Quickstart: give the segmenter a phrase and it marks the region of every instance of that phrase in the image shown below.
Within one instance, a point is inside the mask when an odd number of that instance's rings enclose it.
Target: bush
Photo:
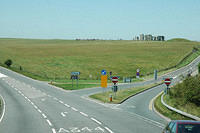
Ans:
[[[200,75],[193,77],[189,77],[184,80],[183,83],[178,84],[171,89],[172,90],[171,92],[171,96],[179,99],[179,103],[180,102],[184,104],[188,104],[186,103],[189,102],[196,104],[198,106],[200,106]]]
[[[6,60],[4,64],[8,66],[6,67],[10,67],[12,65],[12,61],[13,60],[9,59],[7,60]]]

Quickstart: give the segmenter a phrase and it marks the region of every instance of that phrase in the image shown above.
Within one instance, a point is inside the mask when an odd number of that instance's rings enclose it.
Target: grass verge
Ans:
[[[153,84],[141,87],[132,88],[119,90],[116,94],[116,97],[115,94],[111,91],[109,91],[101,93],[96,94],[89,96],[89,97],[100,101],[106,103],[119,104],[126,100],[127,99],[139,93],[151,88],[160,84],[161,83],[155,83],[157,84]],[[113,99],[111,103],[110,101],[110,95],[114,96],[113,97]]]
[[[161,102],[161,96],[162,94],[156,98],[154,102],[154,106],[157,111],[166,117],[170,118],[172,120],[192,120],[190,118],[186,117],[175,112],[170,110],[164,106]],[[163,100],[166,101],[166,99]]]
[[[169,95],[165,95],[167,96],[164,96],[164,101],[169,105],[180,110],[196,116],[200,117],[200,106],[198,106],[192,103],[188,102],[187,103],[187,104],[179,102],[176,102],[184,99],[182,99],[170,97]]]
[[[53,85],[64,89],[67,90],[77,90],[87,88],[95,87],[99,87],[101,85],[97,84],[78,84],[78,85],[77,87],[75,82],[73,86],[71,85],[73,84],[59,84],[53,83]]]

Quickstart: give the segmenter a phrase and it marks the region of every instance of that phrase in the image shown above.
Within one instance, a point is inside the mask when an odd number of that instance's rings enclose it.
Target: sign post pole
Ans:
[[[167,87],[165,90],[165,94],[169,94],[169,86],[171,83],[171,79],[170,78],[166,78],[165,81],[164,81]]]

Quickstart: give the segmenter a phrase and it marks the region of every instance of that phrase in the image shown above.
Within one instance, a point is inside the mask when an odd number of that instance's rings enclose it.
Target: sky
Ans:
[[[100,39],[124,39],[131,40],[135,36],[141,34],[164,35],[166,39],[177,38],[186,38],[192,40],[200,41],[200,0],[0,0],[0,38],[29,38],[52,39],[74,39],[78,38],[83,39],[91,38]]]

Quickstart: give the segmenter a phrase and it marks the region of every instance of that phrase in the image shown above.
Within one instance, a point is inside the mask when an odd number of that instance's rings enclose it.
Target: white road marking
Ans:
[[[62,105],[64,102],[60,100],[59,101]]]
[[[54,99],[54,100],[58,100],[55,96]]]
[[[45,101],[47,99],[43,98],[42,97],[41,101]]]
[[[52,133],[56,133],[56,131],[53,127],[52,129]]]
[[[64,117],[66,117],[66,114],[68,114],[68,112],[61,112],[61,115]]]
[[[64,105],[69,108],[70,106],[67,104]]]
[[[115,133],[107,127],[105,127],[106,130],[111,133]]]
[[[52,126],[52,123],[47,119],[46,121],[48,122],[49,126]]]
[[[45,120],[47,117],[44,113],[43,113],[42,115]]]
[[[102,123],[95,119],[96,118],[92,118],[90,119],[101,125]]]
[[[104,128],[99,127],[95,128],[95,131],[99,131],[104,132],[106,130],[102,129]]]
[[[1,122],[4,116],[5,112],[5,102],[2,96],[0,95],[1,98],[3,102],[3,109],[2,114],[0,118],[0,122]]]
[[[63,133],[64,132],[68,133],[71,132],[63,128],[60,128],[58,132],[59,133]]]
[[[88,115],[82,112],[79,113],[85,116],[88,117]]]
[[[43,113],[42,112],[39,108],[38,111],[39,113]]]
[[[71,108],[72,110],[77,111],[78,111],[76,108],[72,107]]]
[[[35,109],[39,109],[38,108],[35,104],[34,107]]]
[[[87,128],[89,127],[85,127],[80,130],[84,131],[86,131],[84,130],[91,132],[92,132],[92,129]]]
[[[2,78],[7,77],[7,76],[1,73],[0,74],[0,78]]]
[[[51,95],[47,95],[49,97],[53,97]]]

